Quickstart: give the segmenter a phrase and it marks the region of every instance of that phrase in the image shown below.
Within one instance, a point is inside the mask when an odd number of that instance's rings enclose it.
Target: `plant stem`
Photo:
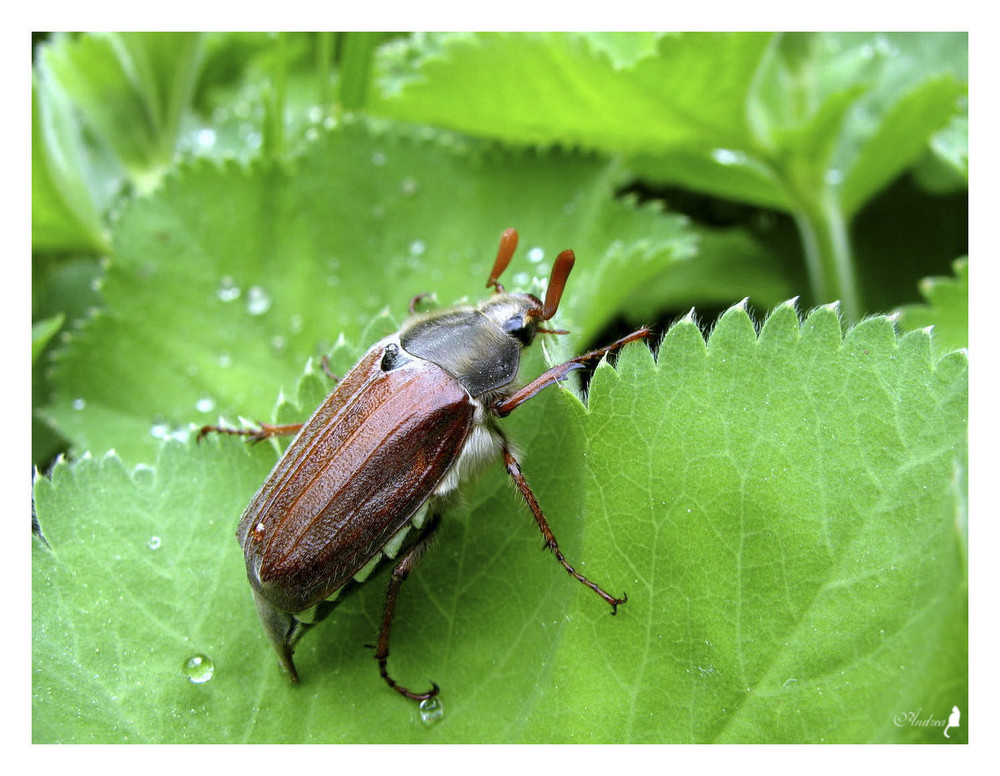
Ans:
[[[347,110],[358,110],[363,109],[367,101],[372,72],[372,67],[375,50],[383,35],[377,32],[349,32],[343,34],[340,52],[340,79],[339,96],[341,107]]]
[[[814,303],[821,304],[839,300],[845,317],[852,322],[860,317],[862,308],[851,250],[848,227],[834,190],[828,186],[824,186],[816,200],[810,201],[799,200],[799,206],[793,214],[802,238]]]

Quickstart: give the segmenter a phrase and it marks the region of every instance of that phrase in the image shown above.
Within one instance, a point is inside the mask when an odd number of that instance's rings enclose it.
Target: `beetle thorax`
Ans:
[[[435,363],[450,374],[463,385],[473,398],[500,391],[515,381],[520,363],[520,350],[532,342],[540,320],[540,302],[529,294],[499,294],[475,307],[460,307],[419,317],[406,324],[400,332],[400,345],[410,355]]]

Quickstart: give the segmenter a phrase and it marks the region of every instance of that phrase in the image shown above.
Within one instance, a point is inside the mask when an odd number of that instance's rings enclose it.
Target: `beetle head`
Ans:
[[[534,295],[523,293],[505,293],[498,279],[508,265],[517,246],[518,236],[515,229],[507,229],[501,237],[497,257],[487,285],[497,291],[496,295],[479,306],[480,311],[503,331],[525,346],[530,345],[536,333],[540,331],[550,333],[562,333],[566,332],[540,329],[541,322],[550,320],[556,313],[567,280],[575,261],[573,250],[565,250],[558,255],[553,266],[546,292],[544,303]]]

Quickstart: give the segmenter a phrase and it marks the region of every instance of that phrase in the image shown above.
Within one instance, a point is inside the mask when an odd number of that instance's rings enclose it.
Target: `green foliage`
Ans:
[[[856,283],[847,233],[850,219],[873,196],[925,154],[929,139],[964,108],[965,35],[801,34],[778,36],[748,33],[663,35],[652,51],[650,39],[618,40],[613,55],[600,38],[549,33],[529,34],[444,34],[399,47],[396,57],[387,59],[379,111],[404,120],[428,122],[510,142],[557,143],[626,154],[638,176],[648,181],[682,185],[715,195],[786,211],[795,217],[802,233],[816,303],[840,299],[852,320],[862,315],[863,294]],[[621,48],[631,49],[633,57],[622,57]]]
[[[433,728],[423,728],[413,707],[384,688],[366,649],[377,628],[383,585],[370,584],[306,637],[296,654],[304,685],[288,687],[256,622],[232,528],[236,516],[275,460],[273,449],[228,439],[164,446],[154,467],[130,470],[115,456],[60,465],[36,486],[37,512],[48,546],[36,541],[34,585],[35,738],[40,741],[582,741],[633,742],[938,740],[941,729],[897,728],[894,716],[920,706],[945,714],[953,703],[965,708],[964,482],[967,366],[962,353],[933,362],[928,335],[918,332],[898,340],[887,318],[869,320],[842,337],[836,312],[821,308],[800,324],[791,304],[775,309],[757,338],[749,316],[737,307],[721,318],[707,346],[689,318],[668,332],[656,364],[642,345],[623,352],[617,371],[601,366],[594,377],[587,409],[567,391],[552,391],[507,425],[526,451],[524,467],[570,559],[611,590],[629,592],[618,617],[537,549],[540,538],[497,471],[446,522],[440,541],[405,588],[394,633],[393,670],[412,684],[435,680],[444,688],[445,717]],[[216,669],[210,682],[194,686],[180,669],[193,654],[209,655]],[[314,395],[326,378],[313,371],[302,389]]]
[[[57,34],[36,49],[32,88],[33,391],[36,529],[33,551],[33,739],[38,742],[944,742],[941,727],[909,725],[901,714],[967,712],[967,445],[968,267],[965,241],[953,238],[968,180],[965,34],[574,33],[387,35],[349,33]],[[540,551],[537,531],[498,467],[471,486],[464,504],[444,520],[439,542],[404,587],[393,632],[392,672],[407,685],[441,684],[445,717],[432,727],[380,680],[369,650],[380,619],[385,577],[363,587],[306,637],[295,656],[305,682],[289,687],[257,622],[233,530],[281,448],[216,437],[195,445],[192,431],[205,422],[302,421],[330,388],[317,357],[342,375],[381,334],[396,329],[415,293],[435,292],[440,305],[481,297],[501,229],[517,227],[522,242],[504,283],[539,294],[556,253],[571,246],[578,260],[554,325],[571,330],[529,350],[522,378],[614,337],[618,327],[657,322],[666,333],[655,358],[639,344],[595,372],[585,401],[573,380],[541,394],[502,422],[523,452],[523,467],[569,560],[609,590],[630,595],[617,616]],[[193,684],[181,668],[196,654],[212,658],[211,680]],[[966,716],[949,740],[968,740]],[[49,463],[61,444],[70,457]]]
[[[929,304],[906,306],[900,309],[900,323],[904,330],[915,330],[930,326],[934,327],[934,351],[939,354],[968,347],[968,261],[963,259],[954,262],[954,278],[942,277],[925,278],[919,289]]]

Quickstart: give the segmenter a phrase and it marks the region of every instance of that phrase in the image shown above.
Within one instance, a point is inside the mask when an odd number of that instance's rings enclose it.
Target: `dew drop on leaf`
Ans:
[[[437,696],[421,701],[418,708],[421,720],[426,726],[431,726],[438,722],[443,716],[443,704]]]
[[[200,653],[198,653],[185,660],[182,667],[182,671],[192,683],[199,684],[205,683],[211,679],[214,673],[214,664],[210,657]]]
[[[239,288],[231,277],[226,276],[221,279],[219,287],[217,291],[217,296],[220,301],[227,302],[233,301],[239,297],[241,292]]]
[[[272,302],[271,297],[263,287],[259,286],[253,286],[248,289],[247,296],[247,311],[250,315],[257,316],[264,314],[270,309]]]

